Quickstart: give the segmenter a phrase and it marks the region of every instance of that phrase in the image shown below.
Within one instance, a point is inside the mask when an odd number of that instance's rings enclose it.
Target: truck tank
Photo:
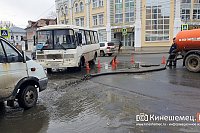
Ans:
[[[200,29],[196,29],[192,30],[187,30],[181,31],[176,35],[176,39],[175,42],[177,45],[178,52],[179,51],[184,51],[200,49]]]

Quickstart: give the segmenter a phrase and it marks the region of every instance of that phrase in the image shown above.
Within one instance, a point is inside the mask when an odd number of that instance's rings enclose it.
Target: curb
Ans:
[[[161,67],[152,69],[144,70],[132,71],[128,70],[130,71],[121,71],[107,72],[96,74],[90,74],[90,77],[95,77],[109,75],[119,74],[123,74],[138,73],[144,73],[157,71],[161,71],[166,69],[166,66]]]
[[[163,52],[165,51],[161,52],[137,52],[123,53],[118,54],[121,55],[125,55],[138,54],[138,55],[145,54],[167,54],[169,52]]]

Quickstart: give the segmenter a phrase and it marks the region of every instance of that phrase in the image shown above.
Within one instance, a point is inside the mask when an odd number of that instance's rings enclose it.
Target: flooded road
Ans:
[[[197,112],[200,112],[200,77],[199,73],[190,73],[184,68],[182,68],[179,62],[177,69],[168,69],[164,71],[133,75],[134,74],[113,75],[97,77],[89,80],[80,80],[86,72],[58,72],[48,75],[49,79],[48,88],[39,94],[39,99],[36,107],[29,110],[25,111],[17,107],[14,109],[1,105],[0,114],[0,132],[3,133],[83,133],[162,133],[160,132],[169,133],[200,132],[200,128],[192,126],[179,127],[173,126],[156,126],[152,127],[146,126],[137,126],[136,115],[144,113],[159,115],[196,115]],[[134,58],[147,62],[160,63],[161,55],[139,55]],[[131,58],[126,56],[122,56],[118,58],[127,61]],[[109,56],[101,59],[102,62],[110,60]]]

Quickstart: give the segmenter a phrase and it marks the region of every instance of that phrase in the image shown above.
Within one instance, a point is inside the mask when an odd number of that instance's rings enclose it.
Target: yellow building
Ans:
[[[190,28],[198,28],[200,20],[200,0],[55,0],[56,6],[57,18],[58,24],[71,24],[91,28],[97,29],[99,34],[99,41],[111,41],[117,44],[121,41],[126,48],[133,47],[137,50],[147,47],[170,46],[172,42],[172,38],[181,30],[181,24],[188,23]]]

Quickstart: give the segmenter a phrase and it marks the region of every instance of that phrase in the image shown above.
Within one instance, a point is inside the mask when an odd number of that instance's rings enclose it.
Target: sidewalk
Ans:
[[[162,47],[144,47],[140,49],[137,49],[137,50],[133,47],[122,47],[121,52],[121,54],[155,54],[168,53],[168,52],[170,48],[169,46],[166,46]],[[115,48],[118,49],[118,48],[119,47]],[[117,52],[116,50],[115,52]]]

